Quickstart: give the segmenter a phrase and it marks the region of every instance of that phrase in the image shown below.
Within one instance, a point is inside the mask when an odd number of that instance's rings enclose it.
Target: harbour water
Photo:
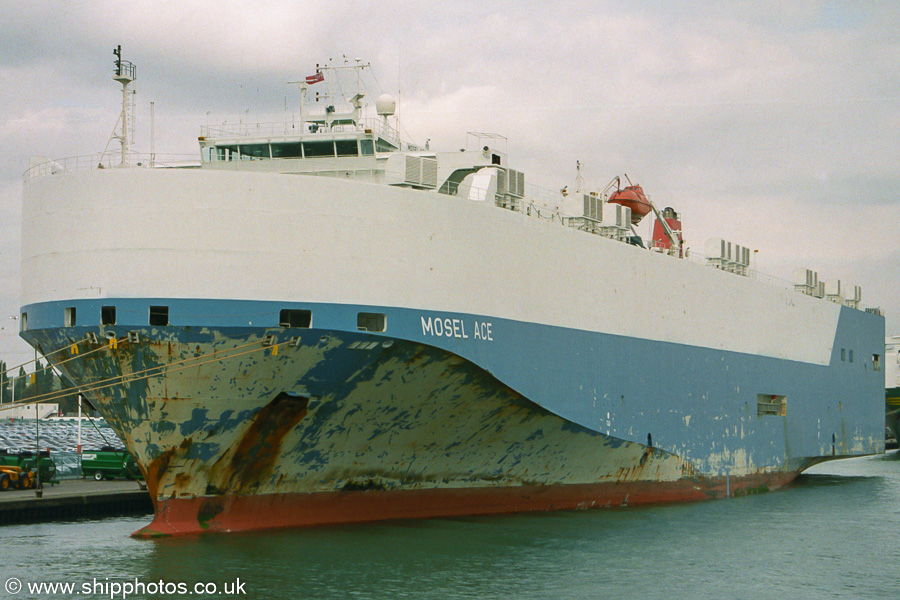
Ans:
[[[758,495],[678,505],[467,518],[417,520],[232,535],[209,535],[177,539],[135,540],[127,535],[149,521],[149,517],[123,517],[0,527],[0,587],[14,578],[23,585],[16,595],[5,589],[2,598],[195,598],[200,590],[218,597],[324,599],[449,599],[464,598],[529,599],[636,598],[647,599],[698,598],[883,599],[897,597],[897,548],[900,541],[900,455],[894,450],[885,455],[836,461],[813,468],[784,490]],[[29,592],[29,584],[71,582],[80,593]]]

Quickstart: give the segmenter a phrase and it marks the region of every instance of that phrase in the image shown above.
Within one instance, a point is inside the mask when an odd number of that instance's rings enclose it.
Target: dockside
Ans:
[[[64,480],[58,485],[44,487],[42,497],[37,497],[34,490],[24,490],[8,491],[0,494],[0,524],[65,520],[73,518],[131,514],[138,515],[153,513],[152,501],[147,491],[140,489],[136,481],[110,481]]]

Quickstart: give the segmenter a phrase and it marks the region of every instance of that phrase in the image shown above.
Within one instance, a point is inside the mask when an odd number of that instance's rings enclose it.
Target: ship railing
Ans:
[[[31,167],[25,171],[23,176],[26,183],[49,176],[96,169],[131,168],[192,168],[199,167],[200,163],[196,156],[183,154],[129,153],[125,163],[121,164],[121,155],[117,152],[102,153],[56,159],[42,158],[38,159],[33,158]]]
[[[568,196],[560,191],[556,191],[526,182],[524,194],[520,195],[505,193],[498,193],[494,195],[494,204],[501,208],[524,213],[529,216],[560,223],[565,226],[613,238],[609,230],[623,228],[616,228],[601,226],[601,221],[582,215],[567,213],[565,209]],[[441,193],[451,195],[458,195],[460,182],[446,181],[437,189]],[[473,186],[471,196],[485,199],[491,191]],[[614,237],[621,238],[629,236],[622,234]]]
[[[803,293],[795,289],[798,287],[794,281],[775,276],[748,266],[744,266],[740,269],[721,269],[721,270],[752,279],[768,285],[798,293]],[[689,248],[685,252],[684,259],[711,268],[717,268],[716,257],[710,257]],[[845,299],[837,303],[856,309],[879,314],[881,309],[875,308],[868,308],[857,301]]]
[[[370,133],[387,141],[399,147],[400,143],[399,131],[383,120],[375,118],[367,118],[359,119],[355,124],[351,123],[333,124],[330,128],[322,126],[313,131],[308,128],[311,123],[308,117],[304,123],[292,117],[291,119],[279,121],[245,123],[243,122],[201,126],[201,137],[212,140],[219,139],[250,138],[289,138],[303,135],[345,133]]]
[[[322,177],[327,177],[356,180],[369,182],[376,181],[379,174],[384,173],[384,170],[368,168],[349,169],[337,166],[333,167],[322,166],[310,171],[297,172],[296,174],[303,175],[312,175]]]
[[[401,182],[406,174],[402,170],[386,169],[380,165],[373,168],[370,162],[366,161],[355,166],[343,158],[319,157],[313,159],[248,157],[233,161],[203,160],[203,168],[274,173],[338,178],[378,183],[382,183],[386,180]]]
[[[573,217],[563,217],[563,224],[571,228],[581,231],[585,231],[589,233],[602,234],[604,229],[601,221],[585,216],[575,216]]]

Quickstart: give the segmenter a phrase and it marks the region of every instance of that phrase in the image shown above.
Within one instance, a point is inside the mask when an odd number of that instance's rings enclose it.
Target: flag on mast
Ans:
[[[324,81],[324,74],[320,71],[313,75],[305,77],[305,84],[313,84]]]

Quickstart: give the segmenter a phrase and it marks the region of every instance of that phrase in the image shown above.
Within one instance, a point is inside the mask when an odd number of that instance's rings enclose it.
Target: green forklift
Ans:
[[[36,457],[34,452],[30,451],[25,451],[11,452],[6,449],[0,449],[0,467],[18,467],[24,473],[32,472],[35,479],[37,469],[36,465],[39,465],[40,473],[40,480],[41,484],[49,484],[54,485],[60,483],[56,477],[57,473],[56,465],[51,456],[49,450],[40,451],[39,456]]]

